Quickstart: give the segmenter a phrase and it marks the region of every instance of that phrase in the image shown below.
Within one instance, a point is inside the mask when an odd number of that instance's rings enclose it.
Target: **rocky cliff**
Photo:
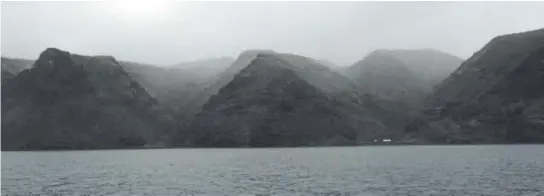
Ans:
[[[420,119],[406,127],[406,131],[417,134],[439,143],[521,143],[544,142],[544,80],[544,29],[526,32],[499,36],[493,39],[465,62],[436,88],[436,92],[425,101],[426,105]]]
[[[84,56],[73,54],[53,48],[49,48],[42,52],[32,68],[23,71],[7,83],[2,84],[2,150],[44,149],[92,149],[134,147],[159,141],[159,137],[169,130],[169,119],[161,114],[156,108],[157,102],[134,80],[124,70],[113,57],[105,56]]]
[[[211,96],[189,125],[184,128],[178,138],[179,145],[200,146],[225,146],[232,147],[255,146],[301,146],[324,145],[348,145],[390,134],[390,129],[372,115],[365,107],[373,103],[359,103],[360,108],[349,102],[345,99],[345,90],[353,86],[346,78],[304,57],[294,55],[271,52],[252,52],[242,54],[238,60],[228,71],[221,82],[224,86],[218,85],[219,89],[215,95]]]

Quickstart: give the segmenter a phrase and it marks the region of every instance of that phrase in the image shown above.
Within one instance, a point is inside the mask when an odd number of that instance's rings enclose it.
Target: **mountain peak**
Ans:
[[[35,68],[53,68],[57,66],[64,66],[73,64],[73,62],[71,59],[71,54],[68,52],[55,48],[48,48],[42,52],[34,65]]]
[[[405,130],[417,132],[430,139],[440,142],[475,142],[479,143],[496,142],[527,142],[544,141],[544,124],[532,117],[542,115],[542,98],[544,94],[540,89],[543,82],[542,71],[542,57],[544,57],[544,28],[532,31],[502,35],[494,38],[467,60],[454,72],[437,86],[434,93],[425,101],[424,111],[419,120],[407,126]]]

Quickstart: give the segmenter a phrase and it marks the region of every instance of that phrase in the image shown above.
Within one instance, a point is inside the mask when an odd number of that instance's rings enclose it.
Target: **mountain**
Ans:
[[[408,68],[408,65],[401,61],[391,54],[386,51],[380,51],[379,50],[371,53],[362,60],[349,67],[346,72],[346,76],[351,79],[357,84],[361,86],[364,91],[384,98],[398,100],[411,100],[421,98],[431,91],[431,86],[426,84],[424,80],[415,72]]]
[[[412,103],[416,103],[431,93],[434,87],[462,63],[463,60],[445,53],[433,50],[377,50],[372,52],[363,59],[357,62],[346,70],[345,75],[351,79],[363,89],[369,93],[374,94],[387,99],[400,100]]]
[[[374,117],[365,107],[368,103],[356,105],[348,101],[350,97],[345,91],[355,87],[348,79],[336,73],[308,58],[296,55],[277,53],[270,51],[248,51],[241,54],[237,61],[224,73],[214,88],[219,88],[216,93],[207,100],[189,124],[181,130],[177,140],[180,145],[212,147],[237,147],[286,146],[341,145],[355,144],[360,141],[371,141],[375,138],[390,134],[389,128]]]
[[[234,61],[229,58],[217,58],[213,59],[208,59],[190,62],[186,62],[170,67],[161,67],[157,66],[124,61],[120,62],[127,72],[147,90],[152,96],[158,100],[160,104],[169,109],[176,110],[185,105],[210,84],[216,80],[218,74]]]
[[[178,70],[173,70],[169,68],[131,62],[122,61],[120,63],[124,68],[132,77],[135,80],[143,86],[150,95],[156,99],[163,108],[174,111],[189,100],[195,94],[204,88],[205,84],[197,78],[193,77],[190,73],[186,73]]]
[[[544,29],[499,36],[494,38],[481,49],[468,59],[453,73],[436,87],[436,92],[425,101],[425,108],[418,120],[408,125],[405,130],[438,143],[544,143],[544,91],[542,87],[544,83]]]
[[[241,53],[234,63],[218,76],[220,77],[211,85],[199,94],[189,105],[193,107],[187,110],[198,112],[201,106],[205,104],[210,97],[218,93],[219,90],[231,81],[238,73],[252,62],[258,54],[273,54],[278,57],[289,62],[293,66],[292,69],[296,69],[301,75],[303,77],[314,85],[319,87],[326,92],[331,92],[339,93],[350,90],[355,91],[356,86],[350,81],[340,74],[331,71],[328,67],[318,63],[320,61],[306,57],[284,53],[279,53],[269,50],[249,50]]]
[[[249,50],[241,53],[237,59],[223,71],[217,75],[215,80],[214,80],[209,84],[205,86],[205,88],[200,91],[193,97],[189,100],[187,104],[179,108],[178,113],[183,117],[179,117],[190,120],[193,116],[201,110],[203,105],[209,100],[209,98],[218,93],[220,89],[228,83],[244,68],[255,58],[257,54],[262,53],[268,53],[274,51],[266,50]]]
[[[162,136],[169,135],[171,119],[157,110],[157,101],[150,96],[140,84],[133,79],[113,57],[107,56],[85,56],[74,54],[54,48],[49,48],[42,52],[31,68],[23,71],[6,83],[2,83],[2,150],[67,149],[96,149],[134,147],[159,142]]]
[[[32,67],[33,61],[31,60],[13,58],[1,57],[1,63],[2,83],[3,83],[10,79],[14,77],[20,72],[31,67]]]
[[[449,74],[448,70],[452,70],[460,65],[462,60],[458,58],[445,53],[433,50],[422,49],[420,50],[377,50],[372,52],[362,59],[346,69],[344,75],[354,81],[362,92],[376,96],[378,104],[385,110],[389,111],[390,114],[396,114],[396,116],[391,118],[387,123],[394,124],[400,129],[415,119],[421,106],[422,100],[433,92],[434,86],[445,77]]]

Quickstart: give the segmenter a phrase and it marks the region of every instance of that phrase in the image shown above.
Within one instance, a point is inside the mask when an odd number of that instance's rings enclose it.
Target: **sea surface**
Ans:
[[[299,148],[241,149],[169,149],[135,150],[79,151],[16,152],[1,152],[1,195],[20,196],[41,195],[202,195],[374,195],[380,196],[407,195],[419,196],[440,195],[540,196],[544,196],[544,145],[491,145],[487,146],[383,146],[361,147]]]

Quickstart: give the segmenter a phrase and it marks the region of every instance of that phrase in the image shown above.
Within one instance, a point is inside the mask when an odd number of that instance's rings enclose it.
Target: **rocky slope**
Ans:
[[[178,113],[181,116],[177,118],[187,119],[189,122],[195,114],[201,111],[202,107],[209,99],[211,97],[219,92],[219,90],[231,81],[232,81],[236,74],[245,67],[255,58],[258,53],[271,53],[274,51],[264,50],[249,50],[241,53],[237,59],[223,71],[221,73],[217,74],[216,79],[206,86],[188,101],[188,103],[183,106],[179,108]]]
[[[296,146],[319,145],[347,145],[369,140],[391,134],[390,129],[374,117],[366,107],[373,103],[362,103],[355,105],[347,100],[345,90],[354,86],[346,78],[304,57],[282,53],[253,51],[242,54],[238,61],[231,66],[228,77],[224,74],[225,85],[203,105],[202,110],[197,113],[193,121],[182,130],[182,134],[178,137],[179,145],[200,146],[227,146],[232,147],[255,146]]]
[[[2,85],[2,150],[54,149],[92,149],[133,147],[158,142],[161,136],[169,134],[171,120],[159,112],[156,107],[157,103],[119,64],[113,57],[105,56],[84,56],[73,54],[53,48],[47,48],[40,56],[31,69],[24,70],[11,80]]]
[[[334,72],[324,65],[320,64],[318,60],[296,55],[284,53],[278,53],[268,50],[248,50],[240,54],[236,61],[223,72],[222,72],[214,83],[210,85],[197,96],[194,99],[185,109],[189,111],[198,112],[201,108],[208,100],[212,96],[218,93],[220,89],[230,82],[239,72],[250,64],[258,54],[272,54],[290,63],[295,70],[300,73],[301,77],[308,81],[313,85],[328,93],[332,93],[339,94],[347,92],[357,92],[356,87],[352,82],[340,74]]]
[[[419,120],[407,126],[405,131],[417,134],[434,142],[443,143],[495,143],[510,142],[521,143],[544,142],[544,80],[544,29],[526,32],[499,36],[493,39],[480,50],[467,60],[452,74],[437,87],[435,93],[427,99],[425,109]]]

